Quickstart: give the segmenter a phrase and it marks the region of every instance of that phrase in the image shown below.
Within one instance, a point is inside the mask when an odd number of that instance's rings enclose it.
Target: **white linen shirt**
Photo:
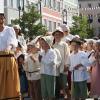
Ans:
[[[17,47],[18,42],[17,41],[15,32],[13,28],[12,27],[4,26],[4,30],[1,32],[0,33],[0,51],[8,50],[6,49],[11,45],[13,45],[13,48]]]
[[[23,34],[22,36],[18,35],[18,39],[17,37],[18,43],[19,41],[22,47],[23,52],[26,52],[27,49],[26,40],[25,41]]]
[[[71,53],[69,61],[70,63],[69,62],[70,68],[71,73],[72,71],[71,77],[72,81],[78,82],[87,80],[89,77],[87,72],[87,68],[85,67],[89,66],[90,63],[88,58],[85,52],[83,51],[78,51],[78,53],[74,54],[75,53]],[[82,64],[83,66],[76,70],[75,71],[74,67],[79,64]]]
[[[25,55],[27,56],[25,59],[25,63],[24,70],[26,71],[26,75],[28,80],[39,80],[40,78],[40,64],[38,60],[38,55],[40,54],[36,53],[34,54],[29,54]],[[29,57],[32,56],[33,56],[35,60],[35,62]],[[28,73],[31,72],[33,73]],[[35,73],[35,71],[36,71],[36,72]]]
[[[62,41],[58,42],[60,43],[56,43],[52,46],[57,49],[58,49],[61,55],[62,61],[61,62],[60,69],[60,73],[64,73],[64,65],[68,66],[68,62],[67,64],[70,53],[70,50],[67,44],[68,43],[66,43]]]
[[[40,70],[41,74],[45,74],[49,75],[56,76],[56,69],[57,59],[57,55],[55,50],[51,48],[52,49],[48,49],[48,51],[46,54],[43,50],[41,54],[42,58],[41,61],[41,65]]]

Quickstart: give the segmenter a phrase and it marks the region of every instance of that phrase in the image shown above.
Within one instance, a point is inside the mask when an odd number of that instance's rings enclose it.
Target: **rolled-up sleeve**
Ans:
[[[17,47],[18,43],[17,41],[15,32],[13,28],[9,28],[8,33],[7,42],[7,46],[12,45],[14,48]]]

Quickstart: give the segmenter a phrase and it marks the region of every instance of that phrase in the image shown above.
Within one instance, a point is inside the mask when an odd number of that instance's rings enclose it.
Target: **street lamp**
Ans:
[[[21,10],[24,11],[24,0],[22,0],[23,4],[21,9],[21,3],[20,5],[21,0],[19,0],[18,8],[19,14],[19,22],[20,22]]]
[[[63,24],[67,24],[67,10],[65,8],[63,11]]]
[[[19,21],[20,19],[20,12],[21,8],[20,4],[20,0],[19,0],[19,4],[18,8],[19,14]]]

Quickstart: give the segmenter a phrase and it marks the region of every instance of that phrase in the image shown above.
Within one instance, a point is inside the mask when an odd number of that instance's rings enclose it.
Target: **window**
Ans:
[[[13,0],[9,0],[9,6],[12,7],[13,7]]]
[[[47,7],[51,8],[51,0],[47,0]]]
[[[54,32],[56,28],[56,22],[54,22],[54,28],[53,26],[54,30],[53,28]]]
[[[93,15],[89,14],[88,17],[89,19],[93,19]]]
[[[97,14],[98,19],[100,19],[100,14]]]
[[[49,32],[52,32],[52,23],[53,22],[49,21],[49,25],[48,29],[49,27]]]
[[[49,0],[49,8],[52,8],[52,5],[51,0]]]
[[[58,23],[58,26],[60,26],[60,23]]]
[[[80,12],[79,16],[82,17],[82,14]]]
[[[99,14],[97,14],[99,24],[100,22],[100,12]]]
[[[46,0],[43,1],[44,5],[45,7],[47,3]]]
[[[88,16],[88,22],[91,23],[93,22],[93,16],[94,15],[90,14]]]
[[[100,36],[100,27],[98,27],[98,30]]]
[[[98,3],[98,7],[100,7],[100,3]]]
[[[44,25],[47,26],[47,21],[48,20],[44,19]]]
[[[57,2],[57,9],[60,13],[60,2]]]
[[[48,8],[52,8],[52,0],[46,0],[48,1],[45,0],[45,6],[50,7]]]
[[[90,9],[92,7],[90,3],[89,2],[88,6]]]
[[[81,4],[79,4],[79,8],[81,8]]]
[[[56,10],[56,0],[53,0],[53,9]]]

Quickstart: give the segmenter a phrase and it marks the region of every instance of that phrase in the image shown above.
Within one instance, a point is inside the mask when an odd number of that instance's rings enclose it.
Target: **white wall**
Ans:
[[[0,13],[4,13],[4,0],[0,0]]]

